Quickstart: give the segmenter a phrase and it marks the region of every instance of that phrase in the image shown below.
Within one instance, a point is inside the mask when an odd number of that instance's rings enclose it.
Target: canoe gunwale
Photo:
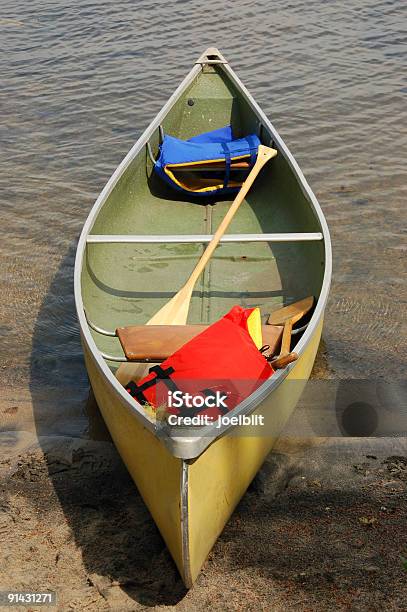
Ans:
[[[157,434],[156,422],[146,414],[142,406],[130,396],[111,371],[102,356],[91,334],[85,315],[81,286],[81,276],[88,238],[101,208],[124,172],[159,127],[165,117],[185,90],[203,70],[205,63],[196,63],[164,106],[137,141],[113,173],[94,204],[83,227],[78,243],[75,262],[74,281],[75,302],[81,333],[82,342],[86,345],[96,366],[113,390],[119,402],[134,414],[146,428]],[[294,349],[300,357],[312,338],[323,316],[330,286],[332,267],[331,242],[327,224],[319,204],[297,163],[278,133],[226,61],[217,64],[218,68],[224,71],[257,116],[259,121],[291,168],[320,225],[323,236],[325,255],[325,266],[323,280],[319,297],[313,314],[306,330]],[[229,425],[216,430],[216,437],[209,436],[191,437],[160,434],[160,438],[171,454],[185,460],[196,458],[216,439],[233,427]],[[295,367],[296,361],[284,369],[277,372],[235,409],[235,414],[250,414],[262,400],[275,390]]]

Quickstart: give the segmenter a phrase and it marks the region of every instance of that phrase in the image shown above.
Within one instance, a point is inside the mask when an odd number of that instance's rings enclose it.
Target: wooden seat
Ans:
[[[140,326],[130,326],[117,328],[116,333],[119,339],[126,357],[130,361],[138,361],[159,362],[163,361],[187,342],[207,328],[207,325],[142,325]],[[263,345],[269,345],[270,349],[269,353],[275,354],[280,346],[283,329],[283,326],[267,325],[262,325]]]
[[[199,164],[181,166],[176,169],[177,172],[182,172],[217,171],[217,172],[225,170],[226,166],[225,162],[213,162],[209,164],[208,162],[203,162]],[[250,164],[244,161],[242,162],[235,162],[237,161],[231,163],[230,170],[250,170]]]

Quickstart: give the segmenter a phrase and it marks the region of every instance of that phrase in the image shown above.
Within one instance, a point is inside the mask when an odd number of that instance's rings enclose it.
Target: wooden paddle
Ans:
[[[232,204],[190,276],[187,282],[146,324],[149,325],[185,325],[187,321],[188,313],[193,290],[196,282],[209,260],[249,190],[263,166],[270,160],[277,155],[277,150],[259,144],[257,158],[253,167]],[[138,378],[141,372],[145,372],[145,365],[143,369],[139,365],[132,363],[124,363],[117,369],[116,376],[121,383],[125,384],[134,378]]]
[[[290,352],[291,338],[292,328],[294,324],[300,320],[303,316],[309,312],[313,305],[314,301],[313,295],[308,297],[293,304],[280,309],[270,314],[267,323],[274,325],[284,325],[280,354],[279,357],[286,357]]]

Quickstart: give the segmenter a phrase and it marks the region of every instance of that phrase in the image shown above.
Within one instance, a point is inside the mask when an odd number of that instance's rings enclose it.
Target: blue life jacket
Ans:
[[[241,171],[234,179],[231,175],[231,163],[237,160],[249,162],[249,166],[246,171],[246,175],[255,163],[260,139],[254,134],[238,139],[233,138],[231,126],[226,127],[193,137],[186,141],[170,136],[166,134],[160,147],[159,157],[155,163],[155,171],[161,178],[174,188],[185,193],[204,196],[237,192],[240,188],[245,178]],[[195,171],[199,165],[203,165],[204,169],[198,173],[187,172],[195,165]],[[210,164],[216,162],[220,164],[216,171],[207,169]]]

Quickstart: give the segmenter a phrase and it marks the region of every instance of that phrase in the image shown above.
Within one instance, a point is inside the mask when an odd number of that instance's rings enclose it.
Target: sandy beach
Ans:
[[[403,438],[282,438],[241,501],[215,546],[192,590],[186,591],[163,541],[96,413],[93,417],[95,440],[58,435],[37,437],[33,431],[4,431],[0,435],[0,482],[2,494],[0,528],[3,544],[1,551],[1,588],[57,592],[58,610],[242,610],[402,610],[407,608],[407,533],[403,527],[407,520],[407,440]],[[16,419],[23,401],[2,400],[2,419]],[[29,428],[29,401],[26,397],[24,422]]]

